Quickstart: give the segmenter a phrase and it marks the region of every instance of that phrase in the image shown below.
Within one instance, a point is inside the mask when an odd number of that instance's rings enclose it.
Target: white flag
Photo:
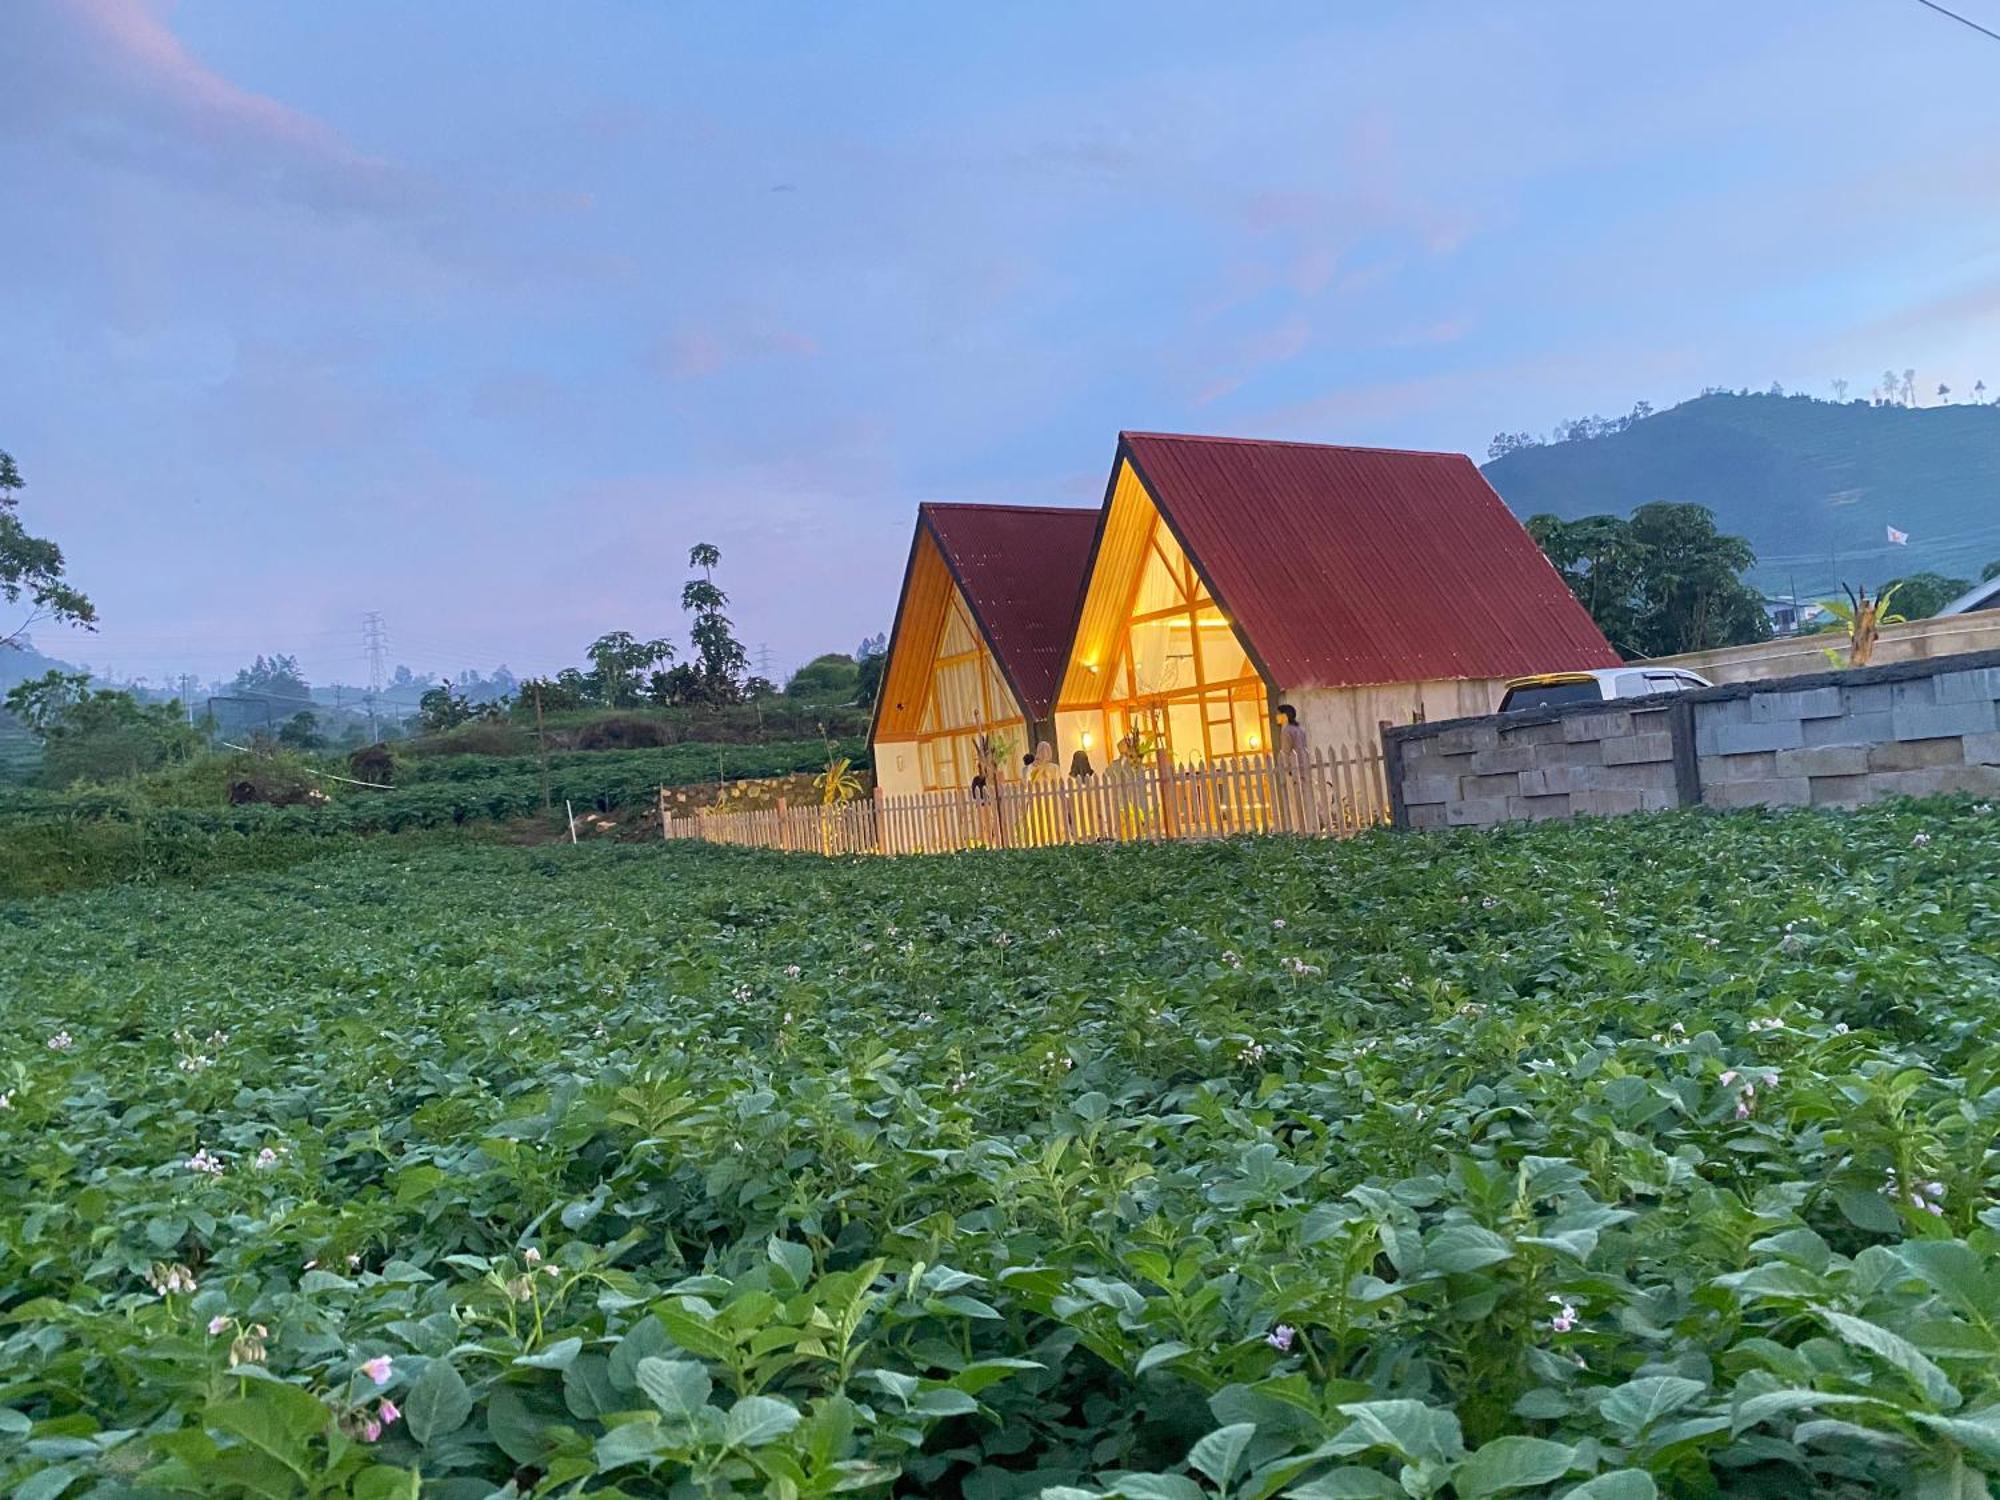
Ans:
[[[1886,526],[1888,542],[1893,545],[1907,545],[1909,538],[1909,534],[1892,526]]]

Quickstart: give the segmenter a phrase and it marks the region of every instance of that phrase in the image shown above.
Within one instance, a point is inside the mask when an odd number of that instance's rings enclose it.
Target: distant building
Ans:
[[[1018,776],[1021,756],[1055,733],[1051,713],[1054,690],[1098,515],[1092,509],[968,504],[920,505],[871,733],[875,777],[886,796],[966,789],[978,770],[977,743],[982,734],[1007,751],[996,770],[1010,778]]]
[[[1821,604],[1815,601],[1801,601],[1788,598],[1765,597],[1762,602],[1774,636],[1787,637],[1815,631],[1832,618],[1831,613]]]
[[[1955,615],[2000,608],[2000,574],[1991,579],[1985,580],[1954,600],[1939,611],[1939,615]]]

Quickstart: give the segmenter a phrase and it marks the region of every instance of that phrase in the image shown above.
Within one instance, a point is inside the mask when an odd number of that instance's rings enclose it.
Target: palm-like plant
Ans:
[[[1904,623],[1905,616],[1888,611],[1890,602],[1902,585],[1890,584],[1871,600],[1864,585],[1858,592],[1843,583],[1846,601],[1827,600],[1823,606],[1845,626],[1848,640],[1845,662],[1837,648],[1826,648],[1825,655],[1836,665],[1863,667],[1870,664],[1881,626]]]

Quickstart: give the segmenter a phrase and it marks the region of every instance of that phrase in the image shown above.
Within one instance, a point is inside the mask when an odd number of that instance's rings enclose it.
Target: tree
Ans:
[[[786,697],[816,703],[852,702],[856,694],[860,670],[855,658],[842,653],[828,653],[815,658],[794,672],[785,687]]]
[[[441,686],[429,689],[420,697],[418,718],[420,727],[424,733],[442,733],[469,721],[476,716],[477,708],[465,695],[453,693],[451,683],[447,681]]]
[[[295,656],[274,652],[268,659],[260,653],[250,666],[238,670],[232,684],[232,693],[241,696],[252,696],[284,701],[311,702],[311,689],[300,670]]]
[[[728,597],[714,582],[713,571],[721,562],[721,552],[711,544],[701,543],[689,550],[689,567],[702,569],[703,577],[687,581],[682,592],[682,608],[694,616],[689,637],[694,648],[700,700],[718,704],[739,701],[742,696],[742,679],[748,664],[748,652],[734,637],[732,624],[725,614]]]
[[[323,748],[327,742],[321,733],[317,716],[311,710],[303,710],[293,715],[279,730],[277,738],[280,745],[294,750],[307,751]]]
[[[642,675],[663,661],[670,661],[674,655],[673,644],[663,639],[640,641],[627,631],[607,633],[591,644],[586,653],[592,663],[596,701],[609,708],[631,707],[638,702]]]
[[[1901,385],[1903,404],[1912,407],[1916,405],[1915,382],[1916,372],[1914,368],[1907,368],[1902,372]]]
[[[1980,577],[1981,582],[1989,581],[2000,574],[2000,559],[1996,559],[1985,566],[1982,570]]]
[[[1884,595],[1892,591],[1896,595],[1898,612],[1904,619],[1919,619],[1933,617],[1948,604],[1973,586],[1970,580],[1948,577],[1932,571],[1924,571],[1891,582],[1884,590]]]
[[[1983,378],[1976,381],[1973,389],[1974,401],[1983,405],[1987,388]]]
[[[1836,378],[1830,382],[1836,401],[1845,403],[1849,382],[1845,379]]]
[[[0,599],[10,606],[18,606],[25,595],[29,614],[0,639],[0,649],[18,649],[24,645],[30,628],[44,620],[92,630],[98,617],[89,599],[64,580],[65,560],[59,547],[51,540],[30,534],[19,519],[17,492],[26,486],[12,456],[0,449]]]
[[[59,787],[80,780],[106,780],[138,774],[193,755],[201,745],[201,734],[186,722],[179,701],[142,705],[129,693],[109,689],[90,690],[88,674],[53,671],[15,686],[5,695],[5,707],[26,723],[45,744],[41,780]]]
[[[1950,386],[1946,383],[1940,382],[1937,388],[1937,394],[1940,404],[1949,404]]]
[[[1549,515],[1532,516],[1527,527],[1612,644],[1627,657],[1655,657],[1768,638],[1770,627],[1759,596],[1739,576],[1754,563],[1754,553],[1744,539],[1718,533],[1712,512],[1698,505],[1658,502],[1639,507],[1628,520],[1602,514],[1567,523]]]

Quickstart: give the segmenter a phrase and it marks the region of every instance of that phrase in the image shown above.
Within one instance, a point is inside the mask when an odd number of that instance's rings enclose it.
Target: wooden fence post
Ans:
[[[1158,779],[1160,822],[1160,838],[1173,839],[1178,837],[1178,818],[1174,803],[1173,770],[1170,755],[1163,743],[1156,751],[1155,764]]]
[[[885,855],[890,852],[887,823],[883,804],[885,800],[881,786],[877,784],[872,790],[876,853]]]

